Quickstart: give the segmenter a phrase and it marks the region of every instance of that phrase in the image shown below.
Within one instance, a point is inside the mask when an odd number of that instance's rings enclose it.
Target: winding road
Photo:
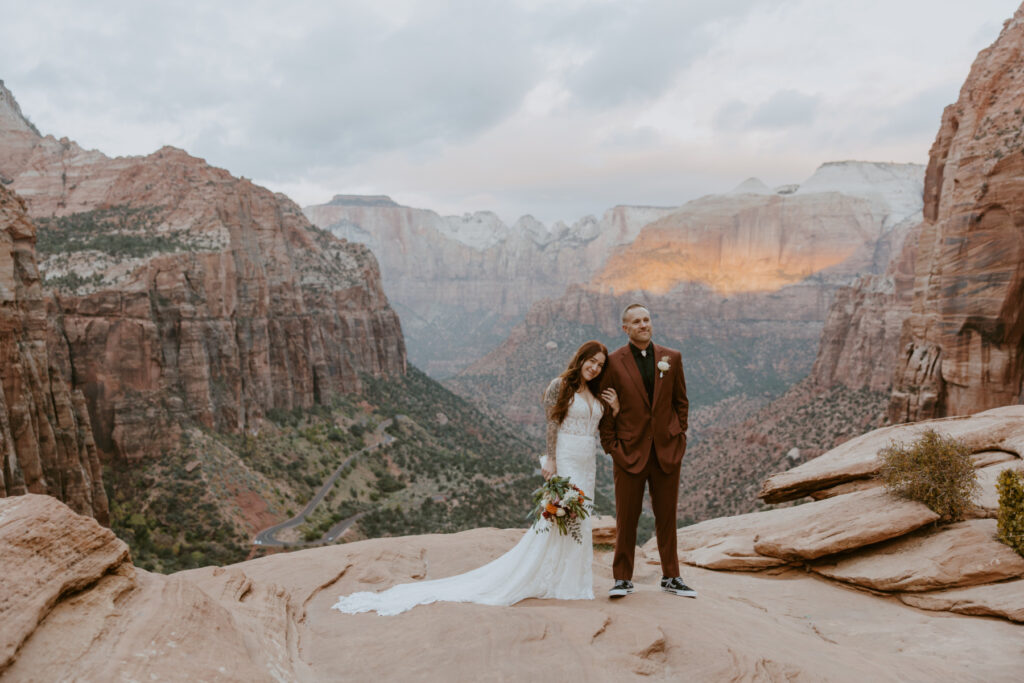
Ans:
[[[395,441],[395,437],[384,432],[393,422],[391,417],[380,423],[374,431],[380,437],[378,441],[357,451],[344,460],[324,483],[303,510],[291,519],[258,532],[252,543],[257,546],[298,547],[316,545],[335,540],[367,511],[362,512],[340,521],[329,529],[326,534],[319,539],[311,541],[286,541],[277,539],[276,534],[283,530],[295,527],[305,523],[308,516],[332,489],[345,467],[363,454],[370,452]]]

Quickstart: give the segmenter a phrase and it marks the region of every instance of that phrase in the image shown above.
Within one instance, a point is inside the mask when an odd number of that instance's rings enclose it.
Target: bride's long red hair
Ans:
[[[567,415],[569,405],[574,395],[583,386],[582,366],[589,359],[599,353],[605,354],[605,362],[599,374],[593,379],[586,383],[593,396],[602,403],[607,411],[607,406],[600,396],[600,383],[607,366],[608,352],[606,347],[598,341],[592,339],[580,346],[571,359],[566,370],[559,376],[561,383],[559,394],[555,404],[551,409],[548,417],[560,425]]]

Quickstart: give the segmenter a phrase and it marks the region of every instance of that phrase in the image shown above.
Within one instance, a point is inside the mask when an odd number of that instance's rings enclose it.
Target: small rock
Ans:
[[[616,540],[616,521],[615,516],[596,516],[592,517],[592,538],[594,544],[614,544]]]

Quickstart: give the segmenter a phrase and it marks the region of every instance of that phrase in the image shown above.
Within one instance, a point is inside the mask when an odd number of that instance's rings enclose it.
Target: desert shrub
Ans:
[[[976,474],[969,449],[963,442],[928,429],[910,444],[891,443],[877,454],[882,461],[881,475],[888,490],[896,494],[922,503],[949,521],[961,520],[971,504],[971,499],[977,488]]]
[[[999,507],[997,517],[998,536],[1001,541],[1011,547],[1019,554],[1024,556],[1024,475],[1013,470],[1007,469],[1000,474],[996,484],[999,495]]]

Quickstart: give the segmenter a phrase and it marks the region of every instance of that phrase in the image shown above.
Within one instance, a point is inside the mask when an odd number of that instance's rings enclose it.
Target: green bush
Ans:
[[[1019,554],[1024,556],[1024,475],[1013,470],[1007,469],[1000,474],[997,483],[997,488],[999,495],[999,506],[997,518],[998,535],[1000,540],[1012,548]]]
[[[888,490],[898,495],[923,503],[946,520],[951,521],[962,519],[971,504],[971,499],[977,489],[976,474],[969,449],[963,442],[928,429],[909,445],[892,442],[878,454],[882,462],[881,475]]]

